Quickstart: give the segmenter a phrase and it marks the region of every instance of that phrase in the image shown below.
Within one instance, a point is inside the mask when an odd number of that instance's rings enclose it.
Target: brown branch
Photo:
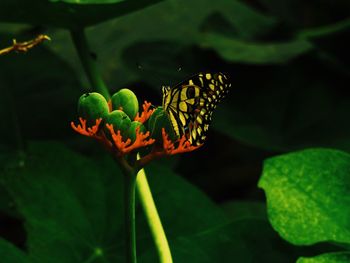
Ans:
[[[51,40],[49,36],[40,34],[42,35],[39,35],[35,38],[31,40],[23,42],[17,42],[16,39],[13,39],[13,43],[12,46],[5,48],[0,50],[0,55],[4,55],[13,52],[20,52],[24,53],[43,42],[46,40]]]

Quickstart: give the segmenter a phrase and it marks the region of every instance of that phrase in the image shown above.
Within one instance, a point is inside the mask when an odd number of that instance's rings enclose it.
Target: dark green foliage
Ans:
[[[23,251],[21,251],[13,245],[6,241],[2,239],[0,239],[0,249],[1,259],[3,262],[10,263],[28,263],[32,262],[25,254]]]
[[[121,235],[123,234],[122,213],[122,176],[114,162],[109,158],[103,157],[93,160],[82,156],[57,143],[30,143],[24,165],[18,166],[18,159],[13,158],[8,162],[2,175],[2,181],[11,194],[18,210],[26,222],[28,255],[4,241],[0,241],[0,251],[6,251],[1,255],[9,258],[5,262],[84,262],[95,255],[96,251],[101,252],[96,258],[97,262],[113,262],[122,260],[123,256]],[[201,192],[164,166],[154,164],[147,171],[157,206],[172,246],[175,262],[218,262],[228,255],[242,262],[249,262],[262,258],[265,262],[277,260],[290,263],[301,252],[279,239],[267,222],[265,217],[252,217],[246,221],[238,215],[228,219],[217,206]],[[137,207],[137,223],[140,260],[144,262],[156,262],[152,240],[145,238],[149,235],[147,223],[144,221],[141,207]]]
[[[79,2],[67,0],[53,0],[43,1],[39,0],[33,1],[18,0],[14,1],[10,0],[1,1],[0,8],[0,20],[4,22],[16,22],[34,24],[36,25],[41,24],[72,29],[80,28],[84,26],[92,25],[113,18],[124,15],[152,4],[159,2],[161,0],[150,0],[134,1],[126,0],[104,1],[79,1]],[[14,12],[14,10],[22,10],[25,12]]]

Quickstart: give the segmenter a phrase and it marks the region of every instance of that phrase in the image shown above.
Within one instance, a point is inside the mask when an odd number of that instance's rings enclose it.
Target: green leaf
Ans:
[[[29,143],[24,163],[19,164],[18,159],[14,157],[10,158],[4,170],[0,174],[1,183],[11,195],[19,212],[24,219],[28,237],[27,244],[29,257],[35,262],[85,262],[94,258],[98,262],[119,262],[124,259],[123,242],[124,229],[123,224],[123,176],[111,158],[102,158],[98,161],[87,158],[58,143],[42,142]],[[172,172],[169,168],[159,165],[151,165],[147,170],[150,183],[162,222],[169,237],[176,238],[183,235],[189,235],[210,229],[228,222],[226,217],[219,208],[201,192]],[[154,245],[140,205],[137,206],[137,230],[139,253],[152,249]],[[187,220],[178,220],[180,216]]]
[[[1,262],[6,263],[29,263],[31,262],[24,252],[17,248],[13,245],[7,241],[1,238],[0,239],[0,248]]]
[[[258,64],[265,64],[284,63],[305,53],[309,52],[313,48],[312,44],[305,40],[293,40],[283,43],[265,43],[261,44],[257,43],[244,41],[237,39],[230,38],[216,34],[206,34],[202,43],[203,46],[212,48],[217,51],[220,56],[227,61],[247,63]]]
[[[298,259],[297,263],[346,263],[350,262],[350,253],[348,252],[339,252],[335,253],[330,253],[324,254],[314,257],[310,258],[306,258],[302,257],[303,258]]]
[[[268,159],[264,163],[263,174],[259,182],[259,187],[264,189],[267,197],[268,213],[269,219],[272,225],[285,240],[297,245],[308,245],[324,241],[331,241],[341,243],[350,243],[350,155],[340,151],[328,149],[309,149]]]
[[[324,37],[328,37],[339,32],[345,31],[349,29],[350,27],[350,18],[331,24],[314,28],[309,28],[301,30],[297,33],[297,37],[301,39],[311,39]]]
[[[119,173],[115,167],[109,171],[100,167],[90,160],[76,154],[59,144],[51,143],[29,144],[27,156],[23,167],[18,166],[16,160],[10,162],[4,176],[4,184],[12,196],[21,215],[25,218],[28,237],[29,256],[37,262],[62,262],[62,256],[66,262],[83,262],[93,255],[98,248],[104,248],[104,243],[109,236],[104,234],[118,229],[122,221],[122,211],[114,209],[108,214],[110,207],[116,207],[122,203],[122,192],[113,190],[113,199],[108,195],[111,187],[122,184],[117,182],[122,178],[114,175]],[[108,218],[111,214],[113,219]]]
[[[79,2],[71,0],[63,1],[42,1],[38,0],[29,2],[25,0],[19,0],[13,1],[9,0],[5,0],[0,3],[0,22],[25,23],[39,25],[48,25],[58,27],[62,27],[70,29],[75,29],[96,24],[112,18],[118,17],[146,7],[161,1],[159,0],[150,0],[132,1],[128,0],[120,1],[116,0],[112,1],[96,1],[96,0]],[[18,10],[19,8],[23,12],[13,12],[13,10]]]

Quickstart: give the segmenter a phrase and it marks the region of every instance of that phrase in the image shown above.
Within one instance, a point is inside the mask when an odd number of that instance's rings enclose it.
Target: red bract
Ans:
[[[174,142],[169,139],[169,137],[164,128],[162,128],[162,142],[156,143],[156,139],[150,138],[150,132],[148,131],[144,133],[140,131],[140,127],[137,127],[135,131],[135,140],[128,138],[122,138],[122,131],[110,124],[105,124],[106,129],[102,129],[101,124],[103,120],[101,118],[96,120],[95,124],[91,127],[86,126],[87,121],[80,117],[79,120],[80,124],[76,125],[71,121],[71,127],[80,134],[86,136],[96,139],[106,146],[110,152],[119,158],[141,148],[152,145],[153,147],[148,154],[144,156],[135,163],[136,169],[140,169],[152,160],[159,157],[189,152],[197,149],[202,145],[194,146],[183,136],[178,140]],[[143,109],[141,116],[137,113],[135,120],[142,123],[146,122],[155,110],[150,110],[151,103],[145,101],[143,105]],[[105,135],[107,130],[110,134],[110,136]]]

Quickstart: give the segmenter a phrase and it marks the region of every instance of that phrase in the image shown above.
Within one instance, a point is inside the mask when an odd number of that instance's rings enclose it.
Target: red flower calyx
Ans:
[[[175,148],[174,144],[169,138],[169,137],[164,128],[162,128],[163,148],[164,152],[169,155],[171,155],[188,152],[192,151],[201,147],[201,146],[202,145],[196,146],[191,145],[190,141],[188,141],[184,135],[179,139],[177,148]]]
[[[152,104],[150,102],[144,101],[143,108],[143,110],[140,117],[138,112],[134,119],[136,121],[138,121],[142,123],[145,123],[153,113],[155,110],[156,109],[149,110]]]
[[[82,119],[84,118],[79,117],[79,122],[81,123],[76,126],[72,120],[71,125],[71,127],[77,132],[85,136],[99,138],[101,137],[97,135],[99,128],[100,123],[101,125],[102,119],[102,118],[97,119],[94,125],[90,128],[91,127],[86,127],[86,120]]]
[[[156,139],[149,138],[150,134],[150,132],[149,131],[144,134],[145,133],[140,132],[140,127],[137,127],[135,131],[136,131],[136,138],[134,142],[132,143],[131,139],[129,138],[124,142],[119,129],[115,134],[115,132],[112,124],[106,124],[106,128],[110,131],[114,144],[120,153],[123,155],[128,153],[139,148],[145,147],[154,143]]]

